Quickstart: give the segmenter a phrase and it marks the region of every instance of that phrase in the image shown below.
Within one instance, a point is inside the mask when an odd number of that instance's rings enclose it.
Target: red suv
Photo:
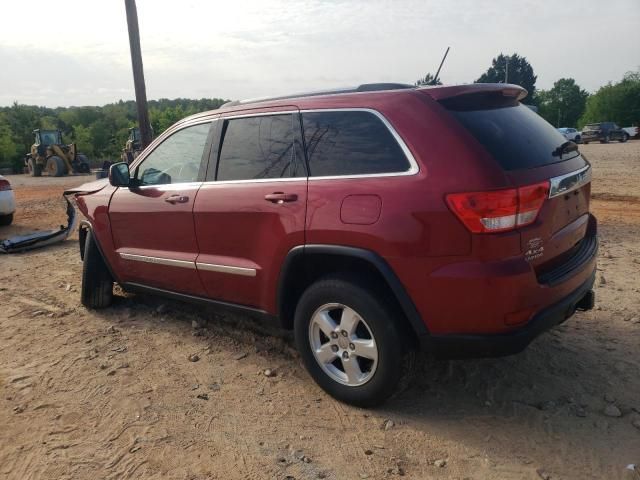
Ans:
[[[129,166],[123,163],[112,165],[109,178],[71,191],[86,219],[79,232],[83,264],[82,302],[91,309],[109,306],[115,281],[126,291],[151,293],[234,309],[278,322],[295,333],[296,344],[309,373],[322,388],[341,401],[365,406],[379,403],[394,392],[411,352],[422,348],[439,356],[493,356],[517,353],[543,331],[568,319],[577,309],[592,309],[597,245],[597,221],[589,212],[591,167],[571,142],[519,101],[527,91],[508,83],[418,88],[393,84],[376,84],[353,89],[229,104],[182,120],[162,134]]]

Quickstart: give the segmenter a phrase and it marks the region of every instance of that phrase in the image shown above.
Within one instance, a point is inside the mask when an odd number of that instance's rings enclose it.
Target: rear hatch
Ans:
[[[513,86],[496,85],[494,92],[485,88],[476,93],[472,91],[460,95],[444,96],[437,99],[501,166],[512,187],[517,193],[518,203],[515,229],[520,232],[522,254],[533,266],[541,283],[552,283],[559,280],[558,275],[576,261],[576,257],[585,254],[584,248],[596,248],[588,237],[591,232],[595,243],[595,225],[589,214],[591,167],[581,155],[577,147],[531,109],[519,103],[523,91]],[[524,198],[531,192],[537,192],[539,199],[528,203],[538,210],[532,214],[526,210]],[[520,223],[521,211],[531,214]]]

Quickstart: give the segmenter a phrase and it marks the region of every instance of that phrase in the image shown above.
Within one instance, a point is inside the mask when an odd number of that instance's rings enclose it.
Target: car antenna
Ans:
[[[434,84],[437,82],[439,74],[446,58],[450,49],[449,45],[446,50],[439,66],[434,77],[434,81],[433,79]]]

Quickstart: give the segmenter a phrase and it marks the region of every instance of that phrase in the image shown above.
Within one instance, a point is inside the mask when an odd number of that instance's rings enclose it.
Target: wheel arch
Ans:
[[[120,283],[120,282],[103,251],[100,242],[94,232],[93,226],[89,220],[82,220],[79,224],[78,230],[80,254],[82,260],[84,261],[84,255],[86,240],[88,236],[88,232],[92,232],[92,237],[103,260],[114,282]]]
[[[292,329],[296,303],[305,289],[315,281],[330,274],[366,275],[367,282],[375,287],[383,294],[390,292],[388,296],[404,315],[405,325],[408,334],[416,339],[429,333],[414,304],[396,274],[382,257],[372,251],[355,247],[334,245],[306,245],[296,247],[290,250],[283,264],[277,286],[277,306],[281,324],[286,329]]]

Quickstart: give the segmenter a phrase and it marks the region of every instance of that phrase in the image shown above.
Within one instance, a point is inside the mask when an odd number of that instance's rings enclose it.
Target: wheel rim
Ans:
[[[315,359],[325,374],[335,381],[348,386],[359,386],[368,382],[374,376],[378,362],[378,348],[371,330],[365,320],[353,309],[345,305],[337,303],[324,304],[316,310],[311,319],[309,326],[309,338],[311,349]]]

